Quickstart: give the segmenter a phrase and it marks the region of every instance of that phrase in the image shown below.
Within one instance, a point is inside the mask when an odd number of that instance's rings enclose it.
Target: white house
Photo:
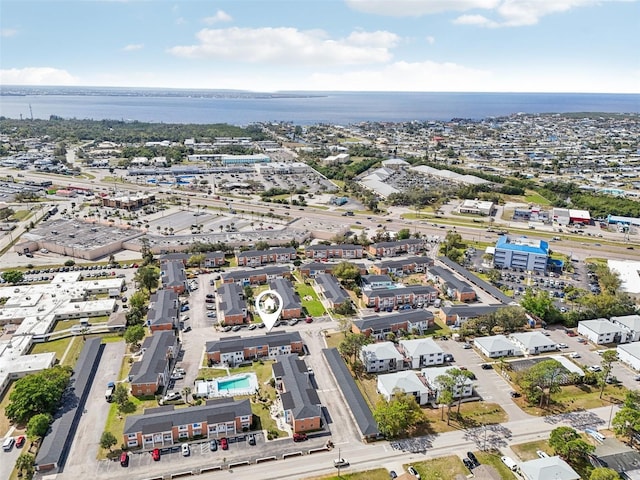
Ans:
[[[530,331],[532,332],[515,333],[510,336],[511,341],[524,352],[528,354],[538,354],[544,352],[553,351],[557,350],[557,344],[548,337],[537,331]]]
[[[540,458],[521,463],[520,468],[521,475],[526,480],[580,480],[580,475],[576,472],[563,460],[557,455],[552,457]]]
[[[581,335],[585,336],[588,340],[596,344],[626,343],[627,333],[621,325],[615,324],[604,318],[599,319],[585,320],[579,322],[577,332]]]
[[[392,372],[404,369],[404,357],[393,342],[382,342],[362,346],[360,353],[360,357],[366,370],[368,373],[379,372]]]
[[[429,399],[429,389],[426,384],[424,379],[417,373],[413,371],[404,371],[395,373],[379,375],[377,382],[377,391],[389,401],[392,397],[394,392],[398,391],[408,393],[414,396],[419,405],[423,405],[427,403]]]
[[[610,320],[613,323],[621,326],[627,333],[627,341],[632,342],[636,342],[640,340],[640,315],[634,314],[636,315],[617,316],[611,317]]]
[[[474,345],[486,356],[490,358],[509,357],[511,356],[522,355],[522,351],[504,335],[494,335],[494,336],[474,338]]]
[[[436,344],[434,340],[430,338],[420,338],[422,339],[400,340],[400,348],[408,362],[410,362],[410,368],[417,369],[429,366],[440,365],[444,364],[444,353],[440,346]]]
[[[421,374],[425,379],[432,392],[433,396],[437,398],[442,388],[441,384],[437,380],[438,377],[446,374],[453,367],[435,367],[431,368],[426,368],[421,370]],[[470,397],[473,393],[473,383],[471,379],[465,377],[463,385],[456,385],[453,389],[453,394],[454,398],[459,398],[461,395],[463,398]]]
[[[640,342],[627,343],[629,344],[618,345],[616,349],[619,361],[627,365],[637,371],[640,371]]]

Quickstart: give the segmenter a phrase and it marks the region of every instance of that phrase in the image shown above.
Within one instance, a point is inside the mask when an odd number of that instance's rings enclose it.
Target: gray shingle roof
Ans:
[[[77,428],[78,418],[82,413],[95,373],[98,364],[104,348],[100,338],[94,338],[86,341],[77,361],[68,387],[63,396],[61,405],[56,414],[49,430],[42,441],[35,460],[36,469],[39,465],[45,468],[55,464],[61,471],[63,467]]]
[[[320,286],[326,298],[336,305],[342,304],[350,298],[348,294],[340,284],[336,278],[329,274],[318,274],[315,278],[316,283]]]
[[[151,307],[148,312],[147,318],[150,326],[165,324],[169,323],[173,324],[178,315],[178,296],[173,290],[159,290],[150,298]]]
[[[468,270],[455,262],[446,257],[440,257],[439,260],[449,268],[453,270],[495,298],[500,302],[507,305],[516,303],[514,299],[506,295],[500,290],[484,280],[478,277]]]
[[[161,265],[161,273],[162,283],[164,287],[169,287],[186,286],[186,276],[183,263],[180,261],[169,261]]]
[[[143,346],[146,350],[141,361],[139,361],[136,370],[131,369],[133,377],[130,384],[137,384],[154,383],[158,381],[158,377],[166,371],[167,365],[170,361],[168,357],[168,351],[174,359],[178,353],[178,341],[173,331],[166,331],[155,332],[151,337],[147,337]]]
[[[283,300],[283,310],[301,308],[302,306],[300,299],[295,291],[291,282],[287,279],[280,277],[274,279],[269,282],[269,288],[278,292],[281,296]]]
[[[193,406],[185,408],[161,410],[153,409],[140,415],[127,416],[123,434],[142,432],[144,434],[168,431],[174,426],[205,422],[213,424],[232,420],[237,417],[252,415],[249,399],[235,401],[229,398],[208,401],[204,406]]]
[[[348,369],[336,348],[321,350],[324,356],[348,405],[355,419],[357,425],[363,437],[375,437],[379,436],[379,431],[375,420],[369,407],[348,370]]]
[[[415,239],[409,238],[411,239],[406,239],[395,241],[381,242],[372,244],[371,246],[377,249],[380,248],[388,248],[399,247],[407,245],[420,245],[425,244],[425,240],[421,239]]]
[[[247,307],[243,296],[244,296],[242,288],[237,283],[231,283],[227,284],[225,283],[220,286],[217,293],[220,300],[220,308],[223,312],[225,316],[229,315],[243,315]]]
[[[276,357],[278,367],[273,370],[275,375],[283,380],[285,392],[280,395],[285,410],[291,410],[292,414],[295,419],[313,418],[321,416],[321,403],[317,393],[309,377],[308,371],[305,362],[296,355],[284,355]]]
[[[434,318],[432,313],[427,310],[421,309],[416,309],[390,314],[382,315],[378,315],[367,317],[353,321],[353,324],[363,331],[368,329],[377,330],[381,328],[388,327],[406,322],[413,324],[432,320]]]
[[[293,255],[296,253],[296,249],[289,247],[280,247],[276,248],[271,248],[267,250],[250,250],[238,253],[237,258],[249,258],[268,255],[279,255],[286,254]]]
[[[228,272],[222,275],[222,277],[225,282],[229,280],[236,282],[251,278],[252,277],[264,275],[268,277],[273,276],[280,276],[290,272],[290,268],[286,266],[269,266],[261,268],[238,270]]]

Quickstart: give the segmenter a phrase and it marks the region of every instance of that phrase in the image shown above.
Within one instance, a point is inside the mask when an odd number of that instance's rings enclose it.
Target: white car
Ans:
[[[557,344],[557,346],[559,349],[563,349],[568,348],[568,345],[564,343],[561,343]]]
[[[539,458],[547,458],[550,456],[547,453],[541,450],[537,450],[536,453],[537,454]]]
[[[181,448],[182,448],[182,455],[185,457],[190,456],[190,446],[187,444],[183,444]]]
[[[592,372],[600,372],[602,370],[601,366],[597,365],[593,365],[589,367],[588,366],[588,370]]]
[[[581,358],[581,355],[577,352],[573,352],[569,355],[570,357],[571,358],[575,358],[573,359]]]

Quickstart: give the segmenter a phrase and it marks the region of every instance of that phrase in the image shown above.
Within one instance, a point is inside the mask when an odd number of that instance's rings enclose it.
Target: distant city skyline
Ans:
[[[640,0],[224,0],[220,1],[110,0],[3,0],[0,18],[0,85],[52,85],[216,89],[235,89],[259,92],[292,91],[529,92],[640,93]]]

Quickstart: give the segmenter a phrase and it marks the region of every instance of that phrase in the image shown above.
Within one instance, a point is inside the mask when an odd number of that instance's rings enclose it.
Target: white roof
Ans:
[[[555,346],[556,343],[541,333],[537,331],[533,331],[531,332],[515,333],[510,336],[524,346],[527,350],[531,350],[537,347],[542,347]]]
[[[422,339],[402,340],[399,342],[408,356],[416,358],[423,355],[443,353],[442,348],[431,338],[420,338]]]
[[[523,475],[527,480],[580,480],[580,476],[563,460],[558,455],[553,457],[541,458],[523,462],[520,467]]]
[[[610,318],[611,322],[616,322],[627,327],[630,331],[636,332],[640,331],[640,315],[634,314],[636,315],[616,316]]]
[[[621,282],[621,289],[626,292],[636,294],[640,293],[640,261],[622,260],[608,260],[607,264],[610,270],[614,271],[619,274]]]
[[[436,382],[436,378],[445,375],[450,369],[458,367],[447,366],[442,367],[435,367],[425,368],[421,370],[421,374],[425,377],[430,385],[435,385],[439,382]],[[466,378],[464,382],[467,385],[474,383],[470,378]]]
[[[579,322],[579,324],[591,330],[599,335],[609,333],[615,333],[621,331],[621,327],[613,323],[606,319],[593,319],[589,320],[584,320]]]
[[[390,396],[396,389],[403,392],[416,392],[427,393],[428,389],[425,384],[421,381],[416,372],[412,371],[403,371],[394,373],[379,375],[378,378],[378,386],[379,390],[384,390]]]
[[[479,337],[474,339],[474,343],[476,344],[488,352],[500,351],[509,350],[519,350],[516,346],[503,335],[496,335],[492,336],[484,337]]]
[[[380,359],[390,359],[403,360],[404,357],[402,355],[397,349],[393,342],[380,342],[377,343],[366,345],[362,347],[362,352],[364,356],[371,360]]]
[[[633,342],[631,343],[618,345],[616,350],[623,351],[634,357],[638,359],[640,359],[640,342]]]

